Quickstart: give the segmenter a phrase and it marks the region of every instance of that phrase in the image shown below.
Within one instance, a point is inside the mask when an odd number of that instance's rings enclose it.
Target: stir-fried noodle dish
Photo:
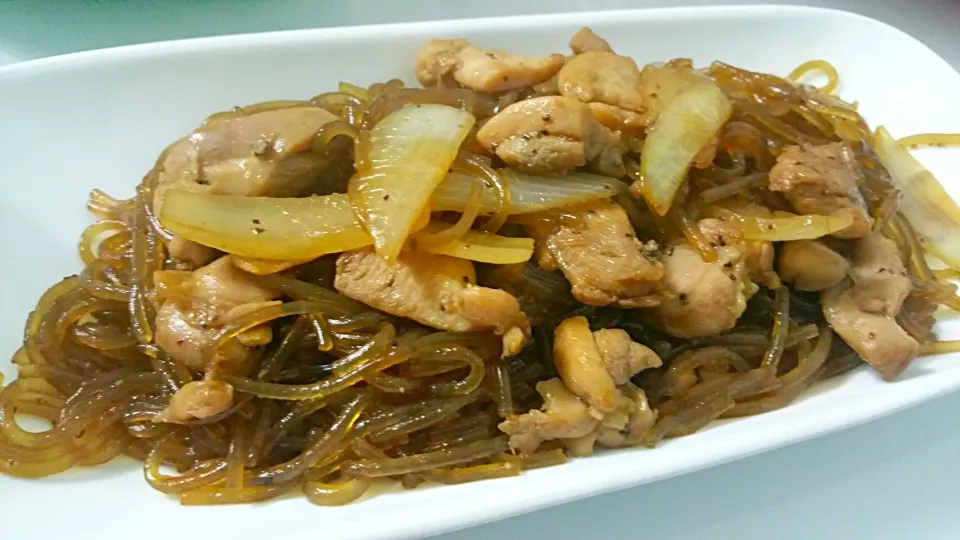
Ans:
[[[693,433],[715,420],[765,413],[788,405],[813,384],[865,364],[892,381],[919,355],[957,350],[934,335],[935,310],[960,308],[953,279],[960,269],[959,210],[940,185],[907,151],[913,146],[954,144],[958,136],[929,134],[896,140],[882,127],[870,130],[853,105],[834,96],[839,75],[827,61],[808,61],[784,78],[716,62],[699,68],[684,58],[640,66],[585,27],[569,43],[573,54],[532,57],[481,47],[460,38],[426,43],[415,58],[416,89],[396,79],[363,87],[348,83],[308,100],[266,102],[217,113],[164,150],[128,200],[94,189],[87,205],[97,220],[80,235],[81,272],[50,287],[28,318],[22,346],[12,358],[20,373],[0,391],[0,472],[19,477],[41,477],[127,455],[142,461],[146,483],[188,505],[261,501],[300,489],[316,505],[355,502],[382,478],[407,488],[512,476],[612,447],[655,447],[665,439]],[[36,416],[52,424],[44,431],[26,430],[17,420]]]

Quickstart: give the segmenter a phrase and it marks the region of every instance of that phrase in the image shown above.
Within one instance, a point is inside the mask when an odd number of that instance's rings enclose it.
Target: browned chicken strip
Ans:
[[[771,191],[783,193],[798,212],[809,214],[829,215],[834,214],[850,214],[854,221],[850,226],[834,234],[838,238],[861,238],[870,231],[871,220],[862,194],[857,184],[863,175],[853,160],[852,152],[844,143],[838,142],[819,146],[809,145],[789,146],[778,156],[776,164],[769,173],[769,187]]]
[[[654,308],[655,317],[667,332],[678,337],[691,338],[711,336],[733,328],[746,308],[746,301],[757,291],[757,287],[749,278],[744,257],[744,250],[739,231],[735,226],[713,219],[703,219],[698,224],[700,230],[715,247],[718,254],[718,261],[705,262],[696,250],[686,243],[679,243],[668,247],[664,261],[664,275],[662,287],[665,297],[658,308]]]
[[[654,351],[643,345],[632,340],[627,332],[621,329],[603,329],[592,332],[600,355],[607,370],[617,385],[625,385],[632,376],[646,369],[661,367],[663,362]]]
[[[644,391],[632,384],[627,383],[622,389],[621,399],[618,404],[618,416],[615,422],[605,421],[591,434],[596,437],[596,444],[608,448],[618,448],[640,444],[657,419],[657,412],[650,407]]]
[[[570,38],[569,46],[573,52],[577,55],[588,52],[613,52],[613,50],[607,41],[596,34],[588,27],[583,27]]]
[[[232,406],[234,390],[230,384],[220,381],[212,380],[190,381],[174,394],[166,408],[156,417],[155,421],[178,423],[194,419],[203,419],[218,415],[226,411]]]
[[[586,318],[581,316],[577,316],[565,320],[559,324],[555,330],[553,357],[559,374],[564,383],[574,394],[601,412],[609,412],[615,408],[617,395],[616,383],[608,370],[599,350]]]
[[[154,205],[158,209],[168,188],[194,189],[214,193],[256,196],[289,196],[299,194],[305,183],[322,163],[318,157],[294,155],[310,147],[317,132],[322,126],[339,119],[334,115],[318,107],[291,107],[271,110],[244,116],[219,120],[212,120],[170,147],[159,169],[158,185]],[[293,156],[299,159],[286,161]]]
[[[533,453],[543,441],[583,437],[594,431],[599,424],[602,414],[591,408],[568,389],[560,379],[555,378],[537,383],[536,389],[543,399],[543,407],[508,419],[499,424],[499,429],[510,437],[510,447],[523,454]]]
[[[852,291],[842,284],[821,293],[824,317],[833,329],[852,349],[881,374],[884,379],[889,381],[895,379],[919,353],[919,344],[891,316],[863,311],[854,299]]]
[[[603,446],[616,447],[639,443],[657,416],[649,407],[644,393],[629,382],[630,377],[645,369],[662,366],[662,361],[653,351],[635,342],[622,329],[603,329],[591,333],[586,317],[568,318],[555,328],[554,359],[560,378],[538,383],[537,389],[544,399],[544,408],[513,417],[500,424],[501,431],[510,435],[511,446],[523,453],[534,452],[542,441],[562,438],[573,455],[589,455],[598,441]]]
[[[796,289],[804,291],[820,291],[837,285],[847,276],[850,266],[846,258],[829,247],[824,242],[817,240],[800,240],[783,243],[778,259],[778,267],[780,276],[784,281],[791,282]]]
[[[280,297],[279,292],[263,286],[250,275],[233,266],[230,256],[225,256],[196,271],[182,284],[171,298],[165,300],[158,311],[156,323],[156,344],[175,359],[198,371],[205,371],[215,366],[233,371],[241,371],[250,359],[250,349],[233,340],[226,342],[211,359],[206,356],[214,338],[223,324],[247,311],[261,307]]]
[[[545,96],[524,100],[510,105],[487,121],[477,132],[477,139],[486,150],[495,154],[511,167],[531,173],[560,173],[589,163],[600,172],[616,178],[625,174],[622,158],[624,147],[618,135],[595,120],[588,106],[575,99],[558,96]]]
[[[878,232],[873,232],[854,243],[853,258],[853,267],[850,273],[855,285],[853,295],[854,299],[863,311],[891,316],[895,316],[899,311],[904,301],[911,291],[913,284],[900,257],[900,253],[895,243]]]
[[[271,110],[246,116],[209,121],[189,135],[171,145],[158,169],[158,184],[153,204],[158,213],[166,191],[173,188],[214,193],[250,196],[291,196],[299,194],[323,168],[322,157],[307,153],[298,154],[312,144],[314,134],[324,125],[339,118],[325,110],[315,107],[292,107]],[[169,245],[170,254],[174,259],[189,261],[198,266],[206,264],[216,256],[216,250],[176,238]]]
[[[505,291],[478,286],[473,265],[467,260],[441,255],[404,251],[393,265],[387,263],[372,251],[356,251],[342,253],[338,258],[334,287],[344,295],[390,314],[411,319],[434,328],[458,332],[490,330],[503,337],[504,356],[517,353],[530,333],[529,322],[520,309],[517,299]]]
[[[556,327],[554,343],[554,362],[561,378],[570,390],[593,407],[603,412],[611,412],[617,405],[617,386],[627,383],[631,377],[642,370],[662,365],[660,358],[650,349],[633,341],[625,331],[618,329],[604,329],[592,332],[585,317],[577,316],[566,319]]]
[[[656,250],[655,244],[643,244],[636,236],[625,211],[618,204],[603,202],[576,209],[529,218],[525,223],[529,234],[535,239],[539,267],[547,270],[560,269],[571,283],[573,295],[582,302],[592,305],[613,305],[626,308],[648,306],[655,304],[654,290],[663,273],[662,265],[651,257]]]
[[[558,87],[562,95],[580,100],[585,103],[599,102],[630,111],[638,112],[644,109],[645,102],[640,90],[640,70],[632,59],[609,52],[588,52],[578,55],[568,61],[558,74]]]
[[[497,92],[539,84],[553,77],[565,63],[564,55],[554,54],[540,58],[523,56],[500,50],[478,48],[463,39],[439,39],[428,42],[419,52],[416,61],[416,70],[418,79],[424,87],[431,87],[436,85],[442,77],[449,74],[459,83],[468,88],[482,92]]]
[[[595,429],[586,435],[571,439],[564,439],[564,444],[573,456],[581,457],[591,455],[596,444],[608,448],[617,448],[636,445],[641,443],[646,434],[656,421],[657,413],[650,407],[644,392],[632,384],[628,383],[621,388],[617,398],[617,406],[613,411],[604,416]]]
[[[912,283],[906,272],[897,247],[893,242],[878,232],[871,232],[865,237],[857,241],[854,246],[853,266],[850,272],[853,284],[848,281],[823,292],[821,296],[824,314],[831,327],[865,360],[869,363],[887,380],[895,379],[919,353],[919,344],[894,320],[912,287]]]
[[[782,285],[780,277],[774,269],[774,262],[775,250],[772,242],[760,241],[750,241],[743,244],[745,253],[744,254],[746,266],[750,280],[758,285],[773,289],[779,288]]]

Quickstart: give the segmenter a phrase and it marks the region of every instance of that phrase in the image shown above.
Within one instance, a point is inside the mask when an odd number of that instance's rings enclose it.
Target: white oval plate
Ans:
[[[684,56],[702,65],[716,59],[752,69],[782,74],[811,57],[830,60],[841,72],[841,96],[858,101],[869,122],[886,124],[895,136],[930,131],[960,132],[960,75],[919,41],[883,23],[847,13],[811,8],[769,6],[604,12],[302,31],[161,43],[82,53],[0,68],[0,176],[4,188],[0,217],[6,263],[0,270],[4,304],[0,314],[0,350],[12,353],[19,343],[24,318],[46,286],[81,267],[74,250],[79,232],[90,219],[83,206],[92,187],[127,196],[165,145],[197,125],[209,113],[240,104],[283,98],[303,98],[334,89],[340,79],[365,84],[396,77],[412,80],[413,58],[420,44],[434,37],[467,37],[483,45],[533,54],[564,51],[570,34],[587,24],[639,63]],[[655,450],[635,449],[611,452],[508,479],[382,494],[342,508],[319,508],[300,496],[253,506],[185,508],[145,485],[138,465],[126,460],[37,481],[24,481],[0,476],[0,527],[5,538],[230,538],[313,539],[421,537],[701,469],[848,427],[902,409],[960,387],[960,366],[954,357],[923,358],[890,385],[865,368],[820,388],[783,411],[716,425],[692,436],[666,442]],[[960,152],[927,152],[920,157],[956,195]],[[945,322],[939,326],[943,337],[960,337],[960,324]],[[11,377],[10,364],[1,367]]]

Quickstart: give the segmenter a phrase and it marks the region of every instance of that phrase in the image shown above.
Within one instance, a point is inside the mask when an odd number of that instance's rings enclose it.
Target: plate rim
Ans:
[[[527,27],[532,25],[577,23],[585,21],[600,23],[625,17],[632,20],[666,18],[674,20],[697,16],[761,16],[767,14],[791,14],[846,18],[875,26],[877,31],[894,32],[918,45],[932,57],[936,58],[960,80],[960,73],[938,54],[918,39],[891,25],[866,16],[838,9],[789,5],[739,5],[735,6],[699,6],[574,12],[550,14],[457,19],[253,33],[164,41],[85,51],[16,63],[0,68],[0,87],[9,78],[29,77],[91,64],[135,61],[139,58],[180,54],[200,50],[208,53],[270,44],[279,45],[317,39],[335,39],[349,35],[355,38],[357,33],[389,32],[392,37],[407,33],[420,34],[437,30],[445,33],[501,25],[509,20],[510,26]],[[681,475],[734,461],[869,422],[957,390],[960,386],[960,373],[952,378],[935,381],[922,396],[900,401],[891,406],[892,398],[858,404],[840,419],[812,428],[799,428],[790,436],[766,434],[745,450],[724,450],[720,458],[712,457],[690,465],[672,469],[667,473],[639,480],[629,474],[622,474],[617,479],[582,489],[572,489],[553,497],[525,504],[516,510],[491,506],[478,509],[468,516],[440,517],[426,529],[430,536],[538,510],[572,501]],[[283,537],[304,540],[312,537],[311,531],[299,531]],[[409,528],[392,534],[394,538],[416,537],[418,533]]]
[[[957,70],[936,52],[916,37],[897,27],[869,16],[838,8],[790,4],[726,4],[720,5],[655,7],[602,10],[572,11],[556,13],[511,15],[341,26],[240,33],[156,41],[87,50],[32,59],[0,66],[0,80],[8,75],[23,76],[59,68],[68,68],[75,63],[120,61],[135,59],[139,56],[147,56],[182,53],[197,49],[214,50],[237,47],[298,41],[309,37],[334,39],[362,33],[378,31],[388,33],[418,33],[435,29],[443,30],[485,26],[507,23],[512,26],[527,26],[531,24],[578,22],[581,18],[595,20],[627,18],[651,19],[660,17],[673,19],[701,15],[733,16],[746,14],[761,15],[768,13],[780,13],[844,18],[881,27],[884,31],[893,32],[920,45],[951,70]]]

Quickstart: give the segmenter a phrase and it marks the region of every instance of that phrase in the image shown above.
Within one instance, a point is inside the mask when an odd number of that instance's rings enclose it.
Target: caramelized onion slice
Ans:
[[[905,147],[892,137],[884,127],[879,126],[873,134],[872,146],[878,157],[891,176],[893,183],[902,193],[900,210],[924,242],[924,247],[953,269],[960,269],[960,208],[935,177],[914,158]]]
[[[498,172],[509,188],[511,198],[508,210],[509,215],[525,214],[566,207],[594,200],[612,198],[622,187],[622,183],[616,179],[580,172],[575,172],[565,175],[531,175],[505,169]],[[471,186],[480,183],[483,187],[480,211],[481,215],[496,212],[498,199],[493,187],[486,185],[480,177],[455,171],[450,173],[434,192],[431,203],[433,211],[461,211],[468,200]]]
[[[376,124],[370,134],[369,168],[357,172],[349,182],[348,193],[356,213],[373,238],[376,252],[387,261],[395,260],[410,233],[414,232],[417,219],[429,206],[430,198],[434,190],[447,174],[459,150],[461,144],[475,123],[474,117],[466,111],[444,105],[420,104],[402,108],[392,113]]]
[[[689,86],[668,103],[654,125],[642,148],[641,177],[630,189],[637,195],[642,196],[661,217],[666,214],[685,179],[688,171],[697,154],[710,143],[730,117],[733,109],[729,100],[714,82],[703,80]]]

